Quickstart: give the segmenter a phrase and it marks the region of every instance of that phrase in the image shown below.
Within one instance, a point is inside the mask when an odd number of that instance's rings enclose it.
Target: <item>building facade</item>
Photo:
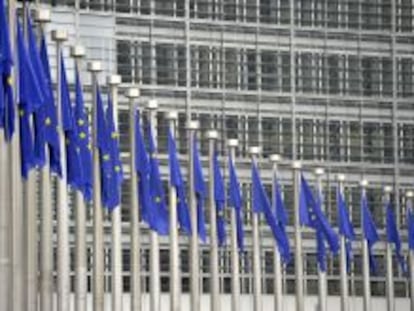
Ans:
[[[369,181],[368,192],[369,204],[383,239],[375,249],[379,270],[378,275],[372,277],[372,295],[385,297],[385,208],[382,199],[384,184],[393,186],[393,200],[406,251],[405,192],[412,188],[414,175],[414,92],[413,79],[414,51],[414,0],[110,0],[52,0],[52,23],[47,28],[65,28],[69,30],[71,44],[78,42],[87,47],[87,60],[101,60],[106,72],[101,76],[103,84],[105,75],[118,72],[122,77],[121,91],[131,85],[138,85],[141,91],[140,108],[148,99],[155,98],[160,104],[157,127],[163,172],[167,181],[166,129],[165,111],[175,110],[179,112],[177,137],[182,164],[185,169],[187,149],[186,122],[190,119],[199,119],[201,148],[205,166],[207,162],[207,141],[203,134],[208,128],[220,131],[219,150],[225,164],[227,138],[239,139],[236,161],[243,187],[245,206],[244,218],[246,231],[250,232],[251,221],[248,147],[258,145],[263,151],[259,161],[263,179],[270,188],[272,168],[267,156],[276,153],[281,155],[280,176],[291,225],[293,221],[292,159],[302,161],[305,175],[315,181],[314,168],[324,167],[324,202],[327,215],[334,225],[337,220],[335,194],[337,173],[346,173],[346,196],[354,225],[360,234],[360,193],[359,182],[363,177]],[[119,119],[122,151],[126,166],[127,177],[123,191],[124,250],[124,293],[129,292],[128,184],[128,112],[127,99],[121,95]],[[309,230],[304,240],[305,293],[316,301],[318,276],[314,235]],[[273,241],[264,221],[261,232],[263,291],[267,296],[273,294]],[[350,293],[359,299],[362,294],[362,281],[360,244],[354,243],[355,258],[350,279]],[[242,294],[247,298],[252,292],[252,271],[251,250],[248,246],[241,259]],[[221,293],[231,293],[230,247],[226,246],[220,252]],[[161,240],[161,289],[164,294],[169,292],[169,261],[168,238]],[[330,257],[328,261],[328,291],[332,298],[339,295],[339,259]],[[180,240],[181,250],[182,292],[189,293],[188,238],[182,236]],[[395,295],[403,300],[409,296],[409,283],[394,260]],[[207,295],[209,291],[209,250],[206,244],[200,258],[202,292]],[[145,226],[142,253],[145,291],[149,290],[149,255]],[[284,293],[292,296],[295,291],[294,263],[286,267],[284,278]],[[107,288],[110,292],[110,240],[108,236],[106,254]],[[91,84],[86,69],[82,76],[87,86]]]

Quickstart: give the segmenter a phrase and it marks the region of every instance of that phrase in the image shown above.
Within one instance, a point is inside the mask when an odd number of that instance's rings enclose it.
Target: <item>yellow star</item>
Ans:
[[[12,85],[13,81],[12,77],[10,74],[7,78],[7,83],[10,87]]]
[[[47,126],[51,124],[51,120],[48,116],[45,120],[45,125],[47,125]]]
[[[103,157],[104,162],[105,161],[109,161],[110,159],[110,155],[109,154],[105,154]]]
[[[111,137],[114,139],[118,138],[118,136],[119,136],[117,132],[112,132]]]
[[[79,119],[78,121],[78,125],[81,126],[82,126],[86,123],[85,122],[83,119]]]
[[[120,172],[121,170],[120,166],[118,165],[116,165],[114,169],[116,173],[117,172]]]
[[[80,139],[86,139],[86,133],[84,132],[80,132],[79,135]]]
[[[19,109],[19,114],[22,118],[25,114],[25,113],[23,109]]]
[[[91,150],[92,150],[92,145],[90,142],[87,146],[88,149]]]
[[[161,202],[161,198],[158,196],[157,195],[154,199],[155,203],[160,203]]]

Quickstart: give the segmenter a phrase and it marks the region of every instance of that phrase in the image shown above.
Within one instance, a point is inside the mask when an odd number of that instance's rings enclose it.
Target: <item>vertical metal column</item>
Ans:
[[[232,290],[231,297],[231,311],[240,311],[240,294],[241,296],[240,287],[240,276],[239,257],[239,253],[237,233],[237,213],[234,207],[231,210],[231,270],[232,268],[231,277]],[[235,159],[236,149],[238,145],[238,139],[228,139],[229,157],[229,162],[230,160],[235,167]],[[227,165],[230,166],[230,163]]]
[[[260,221],[259,214],[252,212],[252,232],[253,254],[253,297],[254,311],[262,311],[262,296],[261,298],[262,290],[262,281],[261,268],[260,245]],[[249,154],[251,158],[251,161],[257,165],[257,158],[260,152],[260,148],[255,146],[249,148]],[[253,201],[253,195],[252,198]]]
[[[409,257],[408,259],[409,263],[410,283],[410,287],[409,285],[410,291],[410,311],[414,311],[414,250],[410,248],[409,253]],[[413,207],[413,201],[414,193],[411,191],[407,191],[406,194],[406,203],[407,213],[409,210],[412,214],[414,212]]]
[[[112,258],[111,262],[112,266],[112,286],[112,295],[111,300],[112,306],[112,310],[122,310],[122,301],[123,281],[122,272],[123,274],[122,261],[122,236],[121,205],[114,208],[111,212],[112,228],[111,232],[112,242],[112,249],[111,254]],[[118,135],[118,87],[121,82],[121,76],[117,75],[108,76],[107,82],[110,88],[111,96],[113,107],[113,116],[115,129],[115,133],[111,133],[111,135]],[[116,137],[112,137],[112,139],[119,139]]]
[[[86,241],[86,203],[81,191],[76,191],[75,224],[75,311],[86,311],[87,305],[86,306],[87,288],[87,257],[86,248],[87,250]],[[81,60],[85,55],[85,50],[83,46],[78,45],[71,48],[71,55],[74,60],[77,73],[80,74],[81,64]],[[79,122],[79,120],[75,120],[75,122]]]
[[[141,239],[140,223],[139,216],[140,212],[138,192],[138,179],[135,162],[136,155],[135,144],[136,146],[135,135],[136,101],[140,94],[139,88],[131,88],[127,90],[126,96],[129,100],[129,127],[130,149],[130,193],[131,197],[130,210],[130,231],[131,253],[130,269],[131,279],[131,304],[130,311],[140,311],[142,307],[141,284],[141,262],[140,258],[141,252],[141,247],[140,243]]]
[[[362,238],[362,260],[363,264],[362,268],[363,276],[363,311],[371,311],[371,298],[370,275],[370,271],[369,254],[368,243],[362,229],[363,240]],[[363,180],[360,182],[361,190],[361,195],[365,195],[366,189],[368,184],[367,180]],[[361,212],[361,229],[363,226],[363,217]]]
[[[394,311],[395,309],[394,283],[393,274],[393,244],[387,241],[386,246],[386,291],[387,311]],[[392,190],[392,186],[384,186],[384,204],[386,209],[388,208],[387,205],[391,198],[390,197]],[[385,216],[388,211],[385,210]]]
[[[61,67],[62,47],[63,42],[67,40],[67,32],[64,30],[54,30],[52,33],[52,39],[56,44],[56,64],[57,76],[56,99],[59,141],[60,145],[60,160],[62,172],[62,177],[58,179],[57,194],[57,280],[57,295],[58,293],[57,308],[58,311],[64,311],[69,310],[69,292],[70,288],[69,269],[69,213],[68,197],[67,176],[66,149],[66,143],[63,125],[62,98],[60,85],[62,77]]]
[[[210,271],[211,275],[210,292],[211,299],[210,304],[210,311],[220,311],[220,294],[219,271],[218,249],[217,226],[217,217],[215,199],[214,201],[215,194],[214,159],[216,147],[216,141],[218,138],[218,132],[215,130],[211,130],[207,132],[207,137],[209,141],[209,200],[210,232]]]
[[[158,233],[151,230],[150,233],[150,311],[160,311],[160,265],[159,244],[159,240]],[[157,143],[156,137],[157,139],[156,111],[158,107],[158,102],[155,99],[149,100],[147,107],[149,115],[149,120],[152,128],[152,132],[154,136],[154,141],[156,145]],[[158,156],[156,155],[149,155],[152,156]]]
[[[179,239],[179,234],[177,217],[177,191],[174,185],[171,184],[171,179],[169,179],[169,206],[170,228],[170,267],[171,271],[170,282],[170,311],[180,311],[180,288],[181,284],[180,279],[180,263],[179,261],[180,255],[178,237]],[[167,114],[167,119],[169,123],[169,129],[173,136],[173,138],[176,134],[176,124],[178,117],[177,111],[172,111]]]
[[[100,171],[99,152],[97,145],[97,94],[99,86],[98,83],[98,73],[102,71],[101,63],[96,61],[88,63],[88,70],[91,74],[92,82],[92,136],[91,134],[93,153],[93,279],[92,283],[93,291],[93,310],[100,311],[104,310],[104,244],[103,237],[104,233],[103,226],[103,211],[102,207]]]
[[[346,244],[346,240],[345,236],[341,235],[340,238],[340,280],[341,296],[340,301],[341,307],[341,311],[349,311],[349,304],[348,281],[347,261]],[[339,173],[337,177],[339,190],[342,195],[344,194],[344,185],[345,175]]]
[[[326,271],[322,271],[319,267],[318,272],[318,298],[319,310],[322,311],[327,311],[327,284]],[[315,172],[317,183],[317,192],[318,198],[321,202],[321,208],[323,212],[324,210],[323,194],[322,175],[324,174],[324,170],[321,168],[316,168]]]
[[[296,311],[304,311],[304,302],[303,281],[304,283],[303,274],[303,267],[302,248],[302,244],[301,229],[299,208],[300,204],[300,185],[301,181],[300,175],[301,163],[298,161],[294,161],[292,165],[293,171],[294,195],[294,212],[295,216],[294,221],[295,243],[295,260],[296,292]]]
[[[274,268],[274,311],[283,311],[283,294],[282,273],[283,265],[279,251],[277,246],[275,243],[274,250],[274,260],[273,264]],[[282,158],[277,154],[273,154],[269,157],[272,164],[272,198],[273,206],[276,206],[275,202],[277,202],[275,190],[277,186],[278,180],[278,164]]]

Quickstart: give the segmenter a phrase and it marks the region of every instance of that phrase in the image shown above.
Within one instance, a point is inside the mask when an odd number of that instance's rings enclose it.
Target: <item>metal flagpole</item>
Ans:
[[[319,311],[327,311],[327,282],[326,271],[322,271],[319,267],[318,272],[318,297]],[[324,210],[323,194],[322,177],[323,173],[324,175],[324,170],[321,168],[317,168],[315,171],[316,178],[317,182],[317,193],[319,198],[317,199],[321,200],[321,208],[323,212]]]
[[[279,251],[277,245],[275,245],[274,250],[274,307],[274,311],[283,311],[283,304],[282,281],[282,263]],[[272,164],[273,173],[272,174],[272,201],[276,203],[275,189],[277,185],[278,179],[278,164],[281,159],[280,155],[276,154],[272,154],[274,155],[270,155],[270,160]]]
[[[179,254],[178,233],[179,235],[177,220],[177,192],[175,187],[171,184],[171,180],[169,180],[169,205],[170,227],[170,265],[171,269],[170,284],[170,311],[180,311],[180,299],[179,297],[180,293],[179,258]],[[169,128],[173,136],[175,136],[176,124],[177,118],[178,120],[178,115],[176,111],[172,111],[167,114],[167,118],[169,122]]]
[[[388,242],[386,244],[386,289],[387,311],[395,311],[394,283],[393,276],[393,248],[392,243]],[[387,204],[390,200],[390,195],[392,190],[392,186],[384,186],[384,198],[385,208],[387,208]],[[385,213],[386,215],[386,210]]]
[[[139,207],[138,188],[137,190],[138,180],[136,170],[135,160],[136,156],[135,151],[135,132],[134,128],[136,113],[136,105],[135,101],[140,95],[139,89],[135,88],[129,88],[126,95],[129,100],[129,106],[130,110],[129,115],[129,121],[130,129],[129,127],[130,143],[130,193],[131,197],[130,210],[130,230],[131,252],[131,262],[130,266],[131,280],[131,311],[141,311],[141,279],[140,256],[140,236]]]
[[[112,236],[112,250],[111,254],[112,258],[111,262],[112,264],[112,295],[111,300],[112,306],[112,310],[122,310],[122,241],[121,206],[117,206],[111,211],[112,223],[112,228],[111,232]],[[113,75],[108,78],[108,83],[110,87],[111,97],[113,105],[113,113],[115,132],[118,132],[118,86],[121,82],[121,77],[118,75]]]
[[[81,191],[76,191],[75,228],[75,311],[86,311],[87,281],[87,270],[86,239],[86,203]],[[83,46],[78,45],[71,48],[71,55],[74,59],[78,74],[80,74],[81,60],[85,55],[85,50]],[[74,121],[78,123],[78,120]]]
[[[157,232],[151,230],[150,233],[150,311],[160,311],[160,272],[159,241],[159,237]],[[154,143],[157,144],[156,138],[158,134],[156,130],[157,129],[156,120],[156,110],[158,107],[158,103],[155,99],[151,99],[148,103],[147,107],[149,114],[148,115],[152,129]],[[149,155],[155,157],[158,155]]]
[[[231,299],[232,304],[231,311],[240,311],[240,277],[239,256],[239,252],[237,234],[237,213],[235,208],[231,208],[231,268],[232,266],[231,277],[232,288]],[[229,139],[228,142],[230,161],[232,161],[233,165],[235,164],[235,159],[236,149],[238,145],[238,139]],[[230,168],[230,162],[228,166]]]
[[[103,214],[101,192],[100,168],[99,155],[99,151],[97,147],[97,113],[96,109],[97,105],[98,78],[97,76],[100,71],[102,71],[101,63],[96,61],[88,63],[88,70],[91,74],[92,78],[92,117],[92,131],[93,165],[93,238],[93,310],[100,311],[104,310],[104,263],[103,222]]]
[[[45,146],[45,164],[40,173],[40,186],[41,190],[40,195],[40,200],[41,204],[40,211],[40,236],[39,277],[39,288],[40,292],[39,299],[39,306],[41,311],[53,311],[53,294],[54,290],[53,277],[53,216],[51,190],[51,179],[49,161],[49,150]],[[39,13],[38,19],[42,32],[44,32],[45,24],[50,21],[50,17],[47,12]]]
[[[57,279],[57,289],[58,295],[57,306],[58,306],[57,310],[62,311],[69,310],[69,230],[69,213],[67,179],[66,147],[65,136],[62,124],[63,120],[62,105],[62,97],[60,83],[62,78],[61,65],[61,56],[62,43],[67,40],[67,32],[64,30],[54,30],[52,33],[52,40],[56,42],[56,64],[57,76],[56,99],[58,122],[58,131],[60,147],[60,159],[62,170],[62,178],[58,178],[57,195]]]
[[[362,268],[363,272],[363,311],[371,311],[371,298],[370,277],[369,254],[368,246],[368,242],[365,237],[364,230],[362,230],[362,256],[363,264]],[[367,180],[363,180],[360,182],[361,190],[361,195],[365,195],[366,188],[368,184]],[[363,228],[363,217],[361,213],[361,228]]]
[[[210,311],[220,311],[220,305],[219,296],[220,294],[219,273],[218,266],[219,268],[218,249],[217,226],[217,219],[215,201],[214,199],[215,195],[214,165],[215,147],[216,141],[218,138],[218,132],[214,130],[207,131],[207,137],[209,141],[209,201],[210,231],[210,270],[211,274],[210,293],[211,297],[210,306]]]
[[[346,238],[343,234],[340,237],[340,280],[341,296],[340,301],[341,307],[341,311],[349,311],[349,304],[348,281],[347,263],[346,242]],[[343,196],[344,190],[344,185],[345,175],[339,173],[337,177],[339,190]]]
[[[303,280],[303,267],[302,248],[302,244],[301,229],[299,208],[300,202],[299,195],[300,197],[300,175],[301,163],[298,161],[294,161],[292,166],[293,168],[294,195],[294,209],[295,217],[294,221],[295,241],[295,264],[296,286],[296,311],[304,311],[304,303]]]
[[[410,249],[409,252],[409,257],[408,259],[409,263],[410,283],[410,311],[414,311],[414,250]],[[413,207],[413,201],[414,193],[411,191],[407,191],[406,194],[406,205],[407,213],[409,210],[412,214],[414,212]]]
[[[261,284],[262,286],[261,277],[260,247],[259,214],[257,213],[253,213],[252,218],[252,232],[253,254],[253,297],[254,311],[262,311],[261,290]],[[257,163],[257,158],[260,152],[260,148],[256,146],[249,148],[249,152],[251,159],[252,163]]]
[[[192,311],[200,311],[200,289],[199,266],[199,247],[197,226],[198,220],[197,205],[195,192],[194,171],[194,157],[193,150],[196,131],[199,127],[199,122],[192,120],[188,122],[189,140],[189,167],[188,171],[189,175],[189,199],[191,223],[193,230],[190,241],[190,273],[191,277],[190,282],[190,305]]]

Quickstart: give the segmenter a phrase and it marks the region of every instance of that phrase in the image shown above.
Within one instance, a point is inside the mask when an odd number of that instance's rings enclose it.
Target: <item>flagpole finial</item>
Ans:
[[[316,168],[315,171],[315,175],[320,176],[322,176],[324,173],[324,169],[322,168]]]
[[[85,49],[83,46],[79,45],[75,45],[70,48],[70,53],[71,57],[76,58],[83,58],[85,55],[86,54]]]
[[[251,156],[254,156],[259,154],[260,152],[260,147],[258,146],[252,146],[250,147],[249,147],[248,151]]]
[[[294,161],[292,164],[292,168],[295,169],[301,169],[302,167],[302,165],[300,161]]]
[[[218,139],[218,131],[214,130],[209,130],[206,134],[207,139],[211,140],[215,140]]]
[[[93,62],[89,62],[87,66],[87,70],[93,73],[96,73],[102,71],[102,66],[101,62],[97,61],[91,61]]]
[[[197,130],[199,127],[199,122],[196,120],[190,120],[187,125],[187,128],[190,130]]]
[[[229,139],[227,142],[227,143],[230,148],[234,148],[238,146],[238,140],[236,139]]]
[[[337,175],[337,179],[339,182],[343,182],[344,181],[346,177],[345,178],[345,174],[339,174]]]
[[[414,196],[414,192],[412,191],[407,191],[406,194],[407,199],[408,198],[412,198]]]
[[[126,97],[130,99],[134,99],[139,97],[140,95],[140,90],[137,88],[132,87],[128,89],[127,90],[125,94]]]
[[[275,163],[279,163],[281,160],[281,156],[278,154],[273,154],[269,156],[269,158],[271,162],[277,164]]]
[[[42,24],[49,23],[51,20],[51,13],[49,9],[44,8],[40,8],[36,10],[35,21],[38,23]]]
[[[155,99],[150,99],[147,104],[147,109],[152,110],[156,110],[158,107],[158,101]]]
[[[362,179],[364,180],[361,180],[360,185],[362,187],[366,187],[368,185],[368,181],[366,179]]]
[[[119,75],[110,75],[112,76],[108,76],[107,81],[108,84],[113,87],[113,86],[117,86],[122,83],[121,76]]]
[[[178,119],[178,115],[177,111],[168,111],[166,114],[166,119],[170,121],[174,121]]]
[[[62,42],[67,40],[68,39],[68,35],[66,30],[62,29],[55,29],[57,30],[52,30],[51,36],[53,41]]]
[[[386,194],[390,194],[392,191],[392,187],[388,185],[384,187],[384,191]]]

